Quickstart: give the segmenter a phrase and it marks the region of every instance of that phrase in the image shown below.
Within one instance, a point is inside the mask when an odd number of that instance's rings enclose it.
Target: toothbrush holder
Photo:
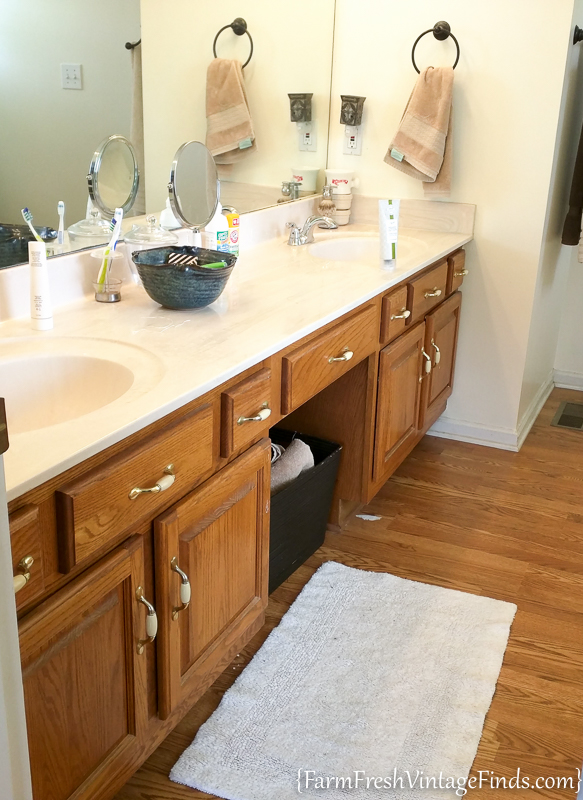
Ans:
[[[122,280],[118,278],[114,278],[107,275],[104,283],[94,282],[93,286],[95,293],[95,301],[103,303],[113,303],[121,301],[121,288]]]

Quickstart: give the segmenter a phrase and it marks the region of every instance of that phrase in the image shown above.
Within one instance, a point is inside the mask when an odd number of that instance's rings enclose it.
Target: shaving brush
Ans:
[[[327,184],[323,186],[322,194],[322,198],[317,209],[322,216],[329,216],[336,211],[336,207],[332,198],[332,187]]]

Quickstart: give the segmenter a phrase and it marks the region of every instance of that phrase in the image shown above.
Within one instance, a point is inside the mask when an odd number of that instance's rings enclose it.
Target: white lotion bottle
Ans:
[[[29,241],[28,246],[30,273],[30,300],[32,328],[41,331],[53,329],[52,309],[46,255],[46,247],[44,242]]]
[[[394,268],[397,255],[398,231],[400,204],[400,200],[379,200],[379,234],[381,246],[381,260],[384,267],[390,269]]]

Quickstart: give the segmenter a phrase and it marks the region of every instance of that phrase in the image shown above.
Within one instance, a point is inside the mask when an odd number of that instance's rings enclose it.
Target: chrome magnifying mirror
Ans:
[[[139,181],[139,173],[136,155],[131,142],[123,136],[117,134],[109,137],[100,144],[93,156],[87,177],[90,198],[93,204],[104,214],[109,217],[113,215],[116,208],[122,208],[125,216],[131,209],[137,196]]]
[[[195,245],[200,245],[200,229],[207,225],[213,217],[218,207],[220,188],[216,165],[210,152],[205,145],[197,141],[191,141],[183,144],[177,151],[172,165],[168,187],[171,206],[175,216],[184,226],[193,230]]]

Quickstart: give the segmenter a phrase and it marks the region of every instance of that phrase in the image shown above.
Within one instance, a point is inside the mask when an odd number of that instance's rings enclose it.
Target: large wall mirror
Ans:
[[[183,142],[207,138],[206,105],[207,70],[213,57],[213,44],[218,31],[243,16],[250,36],[226,27],[215,43],[218,58],[248,61],[252,38],[254,54],[242,73],[256,144],[232,163],[219,165],[222,203],[246,212],[289,200],[280,187],[300,171],[317,170],[316,190],[323,184],[327,152],[335,0],[295,0],[292,19],[270,0],[223,0],[222,4],[201,0],[111,0],[32,0],[24,6],[16,0],[5,0],[0,35],[0,266],[26,261],[26,255],[6,260],[7,242],[17,227],[26,232],[20,209],[29,207],[36,227],[58,228],[58,201],[65,201],[65,228],[89,216],[87,176],[91,159],[98,145],[114,133],[130,139],[140,162],[140,188],[130,215],[160,213],[167,201],[167,185],[174,154]],[[311,93],[311,150],[300,150],[300,130],[290,119],[290,93]],[[65,88],[64,83],[76,80],[75,65],[80,65],[81,88]],[[88,245],[71,239],[68,250]],[[125,44],[140,41],[132,51]],[[305,192],[315,191],[306,183]]]

